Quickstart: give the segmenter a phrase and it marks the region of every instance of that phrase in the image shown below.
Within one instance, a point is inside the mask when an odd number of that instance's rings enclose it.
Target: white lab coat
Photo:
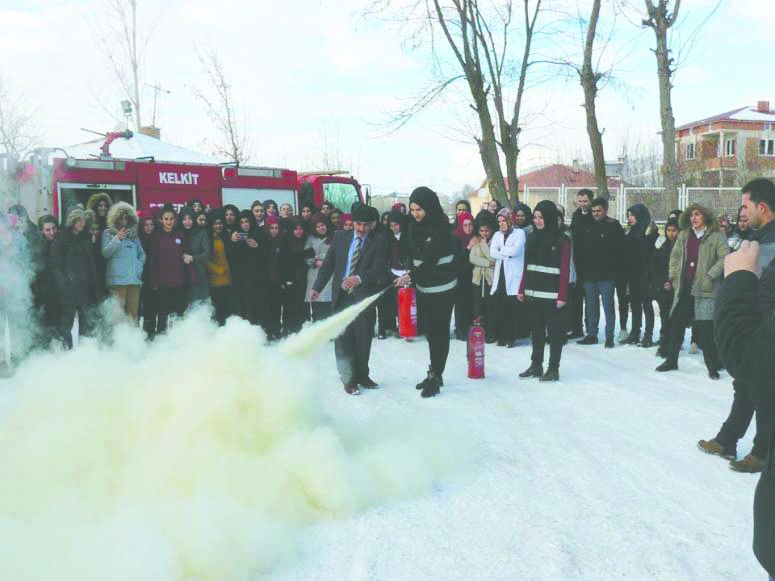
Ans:
[[[494,295],[498,287],[501,273],[501,265],[504,264],[505,279],[507,295],[516,296],[523,277],[526,236],[523,230],[514,228],[504,244],[503,234],[500,230],[494,234],[490,244],[490,254],[496,261],[494,268],[494,277],[490,293]]]

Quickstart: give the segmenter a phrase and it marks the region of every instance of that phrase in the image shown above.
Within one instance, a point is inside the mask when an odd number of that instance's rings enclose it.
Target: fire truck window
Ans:
[[[324,199],[332,203],[337,208],[345,212],[350,212],[351,207],[354,202],[359,201],[358,193],[354,185],[350,183],[323,183]]]
[[[85,208],[88,201],[91,196],[97,193],[107,193],[114,202],[123,201],[133,205],[134,201],[133,193],[131,189],[113,189],[75,188],[61,188],[61,201],[60,210],[63,218],[65,212],[80,203]]]

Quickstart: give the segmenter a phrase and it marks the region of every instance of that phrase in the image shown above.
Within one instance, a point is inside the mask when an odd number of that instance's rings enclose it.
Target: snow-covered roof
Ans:
[[[767,112],[759,111],[756,106],[742,107],[693,122],[682,125],[676,128],[678,130],[686,129],[700,125],[706,125],[710,123],[724,121],[759,122],[775,122],[775,110],[771,110]]]
[[[153,158],[156,162],[161,162],[218,164],[225,161],[196,151],[183,148],[140,133],[135,133],[131,139],[119,138],[112,142],[110,146],[110,153],[115,158],[122,159]],[[64,148],[69,156],[80,159],[98,158],[101,152],[100,148],[105,139],[100,138],[95,140],[71,146]],[[62,151],[57,150],[53,153],[53,157],[66,157]]]

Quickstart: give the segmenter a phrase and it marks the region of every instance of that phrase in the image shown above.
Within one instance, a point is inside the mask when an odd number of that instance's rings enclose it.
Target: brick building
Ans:
[[[677,162],[682,179],[689,186],[741,186],[750,178],[762,176],[775,178],[775,110],[771,109],[769,101],[759,101],[755,107],[744,107],[680,126],[676,131]]]

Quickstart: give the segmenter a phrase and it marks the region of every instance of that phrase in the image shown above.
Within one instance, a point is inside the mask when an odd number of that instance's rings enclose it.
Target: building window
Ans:
[[[689,160],[695,159],[696,155],[695,147],[695,143],[687,143],[686,146],[686,159]]]
[[[736,139],[727,139],[724,143],[724,157],[734,157],[736,154]]]
[[[759,156],[775,156],[775,139],[760,139],[759,146]]]

